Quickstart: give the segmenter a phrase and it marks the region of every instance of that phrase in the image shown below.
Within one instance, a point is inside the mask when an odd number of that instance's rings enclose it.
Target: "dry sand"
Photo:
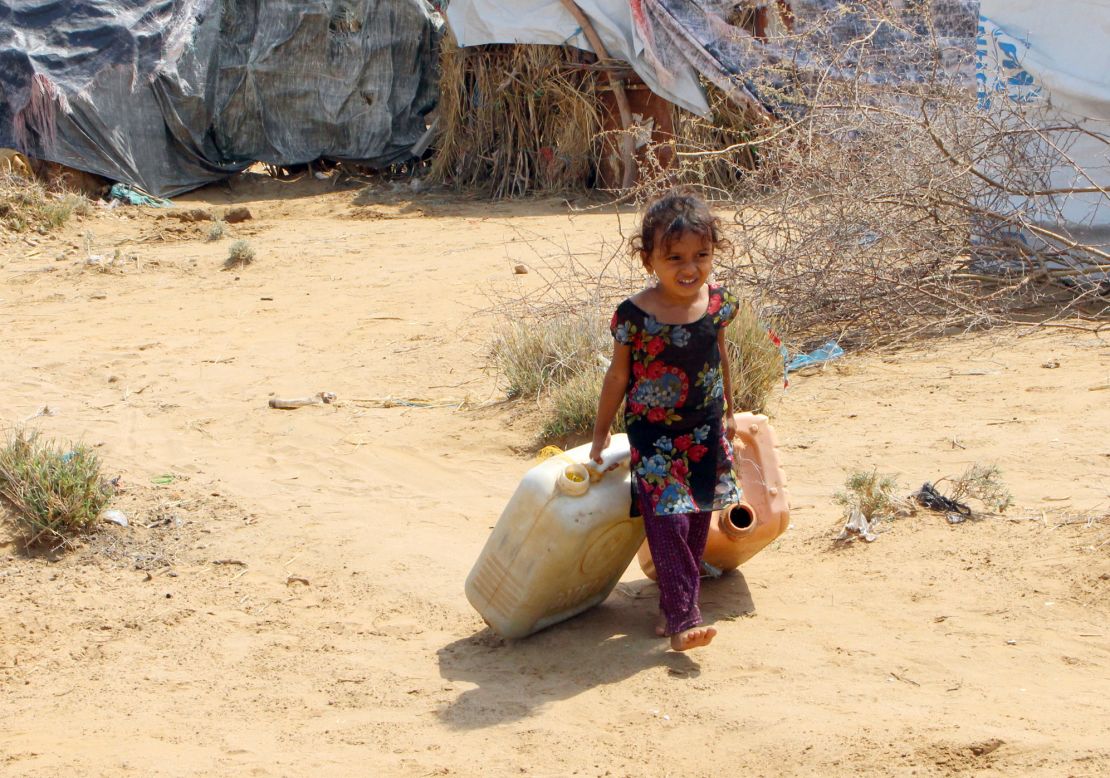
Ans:
[[[246,203],[256,217],[208,243],[209,223],[183,223],[157,212],[122,208],[74,222],[58,237],[0,242],[0,427],[21,423],[55,437],[92,442],[126,489],[116,502],[133,520],[64,555],[30,554],[0,530],[0,774],[14,775],[706,775],[1110,775],[1110,341],[1069,329],[1009,330],[962,336],[887,355],[850,356],[819,374],[799,378],[771,407],[794,504],[792,529],[737,573],[705,584],[704,609],[721,634],[709,649],[677,655],[651,635],[653,590],[634,565],[610,600],[587,614],[513,645],[492,636],[463,597],[463,580],[530,458],[534,427],[518,407],[504,405],[482,358],[493,327],[488,290],[539,283],[539,273],[513,277],[513,267],[570,251],[593,263],[618,234],[611,211],[571,215],[559,201],[493,204],[434,194],[379,195],[362,206],[324,180],[289,184],[249,176],[184,197],[179,204],[213,209]],[[998,463],[1018,505],[1005,516],[955,526],[928,511],[888,525],[874,544],[833,545],[842,517],[832,498],[851,468],[896,473],[908,490],[974,463]],[[301,396],[327,390],[340,398],[331,405],[282,412],[266,407],[269,396]],[[225,272],[221,265],[234,238],[248,239],[259,255],[250,267]],[[380,406],[390,397],[470,402],[473,408]],[[84,263],[89,253],[110,260],[109,270]]]

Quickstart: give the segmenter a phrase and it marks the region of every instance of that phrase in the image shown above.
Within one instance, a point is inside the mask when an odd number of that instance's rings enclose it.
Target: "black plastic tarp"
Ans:
[[[218,179],[258,161],[288,166],[325,158],[380,167],[405,160],[425,130],[425,117],[437,101],[436,55],[442,22],[424,0],[0,0],[0,146],[140,187],[158,196],[171,196]]]

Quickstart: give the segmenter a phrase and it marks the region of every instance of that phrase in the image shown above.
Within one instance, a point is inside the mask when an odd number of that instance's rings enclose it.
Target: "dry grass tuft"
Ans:
[[[772,341],[768,328],[761,320],[751,305],[742,302],[738,313],[726,330],[731,369],[734,400],[737,408],[758,413],[765,412],[768,401],[774,388],[781,383],[783,375],[783,358],[778,346]]]
[[[492,349],[492,364],[504,381],[509,398],[537,398],[583,373],[605,370],[599,358],[605,359],[611,350],[611,337],[600,315],[573,314],[565,316],[538,320],[506,320],[495,339]]]
[[[253,248],[247,241],[241,240],[237,240],[230,245],[229,250],[229,254],[224,263],[224,269],[232,269],[245,266],[254,262],[255,258],[255,252]]]
[[[12,507],[12,520],[25,539],[28,546],[44,542],[65,545],[76,535],[92,528],[111,496],[111,489],[101,477],[99,458],[86,446],[78,444],[59,447],[39,439],[38,434],[18,431],[11,435],[5,446],[0,449],[0,494]]]
[[[505,319],[491,349],[491,366],[500,375],[510,399],[525,398],[537,401],[542,409],[541,440],[548,441],[589,433],[593,428],[602,381],[612,349],[612,338],[608,330],[606,317],[597,310],[588,308],[584,311],[557,316],[531,316],[524,319]]]
[[[71,192],[51,192],[38,181],[8,173],[0,175],[0,229],[19,233],[33,231],[43,234],[59,229],[75,216],[89,215],[91,209],[88,199],[82,195]]]
[[[541,436],[544,441],[548,441],[589,434],[593,430],[605,371],[603,365],[591,370],[588,366],[551,390],[548,406],[545,410]],[[614,420],[613,431],[623,431],[623,414],[618,413]]]

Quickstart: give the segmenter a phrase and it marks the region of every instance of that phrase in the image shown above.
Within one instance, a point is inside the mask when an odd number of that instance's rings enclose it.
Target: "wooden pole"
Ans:
[[[622,166],[623,166],[621,187],[625,190],[631,188],[636,171],[634,139],[632,132],[633,121],[631,111],[623,81],[615,77],[611,71],[607,71],[608,80],[613,89],[614,95],[619,111],[623,129],[621,144]],[[599,60],[606,60],[610,58],[593,25],[578,6],[574,0],[561,0],[562,4],[573,17],[582,29]]]

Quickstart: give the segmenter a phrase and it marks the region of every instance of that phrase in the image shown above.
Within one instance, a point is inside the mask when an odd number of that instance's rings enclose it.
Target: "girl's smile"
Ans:
[[[700,296],[701,289],[707,282],[713,267],[713,244],[708,237],[692,231],[686,231],[667,243],[659,241],[651,253],[645,258],[644,265],[658,278],[658,290],[664,298],[674,302],[688,302]]]

